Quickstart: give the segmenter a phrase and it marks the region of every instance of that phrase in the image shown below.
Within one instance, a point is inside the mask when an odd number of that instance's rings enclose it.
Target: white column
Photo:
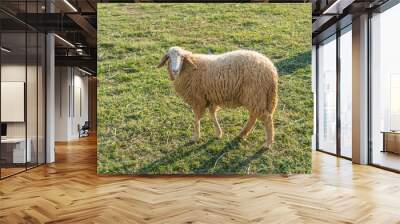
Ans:
[[[47,105],[46,112],[47,117],[46,118],[46,141],[47,145],[46,152],[46,163],[51,163],[55,161],[54,137],[55,129],[55,74],[54,69],[55,65],[54,54],[54,46],[55,48],[54,39],[54,34],[47,34],[46,38],[47,42],[46,41],[47,47],[46,58],[47,62],[46,75],[46,101]]]
[[[47,68],[46,75],[47,73],[46,82],[47,87],[46,94],[46,106],[47,104],[46,113],[47,117],[46,118],[46,146],[47,144],[46,153],[46,163],[51,163],[55,161],[55,147],[54,143],[55,127],[55,55],[54,50],[55,46],[54,35],[52,34],[47,34],[46,39],[47,50],[46,54]]]
[[[354,163],[363,164],[368,164],[368,15],[365,14],[353,19],[352,30],[353,31],[352,38],[352,48],[353,52],[352,59],[353,66],[352,67],[353,72],[352,89],[352,93],[353,97],[352,102],[352,159]]]

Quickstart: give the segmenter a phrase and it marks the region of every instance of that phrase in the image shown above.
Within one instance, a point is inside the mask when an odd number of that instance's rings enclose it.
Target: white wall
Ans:
[[[1,67],[1,81],[4,82],[12,81],[25,82],[26,70],[25,64],[21,65],[22,64],[3,64]],[[25,137],[25,126],[26,126],[25,122],[7,122],[7,136],[10,137]],[[35,94],[31,93],[28,93],[29,96],[33,96]],[[28,66],[28,70],[33,69]],[[7,108],[2,108],[2,110],[7,110]],[[36,97],[36,92],[35,95]]]
[[[22,113],[23,120],[19,122],[5,122],[7,125],[7,137],[12,138],[23,138],[27,136],[31,143],[30,147],[32,151],[32,161],[35,162],[37,158],[39,163],[44,163],[45,155],[44,157],[45,143],[44,137],[45,133],[44,126],[45,126],[44,109],[44,92],[45,94],[44,85],[44,76],[41,65],[40,67],[35,66],[15,63],[6,63],[1,65],[2,85],[6,82],[22,82],[26,84],[26,99],[22,101],[23,106],[19,108],[5,107],[3,106],[1,109],[3,113],[18,113],[11,110],[20,110],[19,113]],[[2,89],[2,93],[2,98],[8,98],[6,93],[3,92],[6,89]],[[24,89],[22,89],[18,94],[24,94]],[[26,111],[26,121],[24,115]]]
[[[2,80],[0,81],[20,81],[25,82],[25,77],[26,73],[25,68],[26,70],[25,64],[21,65],[15,64],[3,64],[1,67]]]
[[[65,67],[56,67],[55,70],[55,141],[68,141],[69,126],[68,122],[69,112],[69,95],[68,97],[69,87],[70,83],[69,68]]]
[[[56,67],[56,76],[55,107],[55,116],[56,124],[55,141],[67,141],[79,138],[78,125],[83,125],[88,119],[88,78],[81,72],[78,69],[70,67]]]
[[[71,135],[75,137],[75,138],[79,137],[78,126],[78,124],[83,125],[85,121],[88,121],[88,79],[86,76],[82,76],[83,73],[79,72],[77,76],[77,70],[75,70],[74,81],[73,86],[74,84],[74,96],[72,96],[75,101],[74,103],[74,107],[72,109],[72,113],[74,109],[76,113],[73,113],[73,119],[71,121],[72,130],[71,131]],[[78,101],[80,100],[80,104]],[[80,94],[80,98],[79,97]]]
[[[1,81],[18,81],[25,82],[25,76],[26,72],[25,70],[26,68],[24,63],[24,65],[14,64],[3,64],[1,67]],[[25,122],[7,122],[7,137],[25,137]],[[8,108],[1,108],[2,110],[6,110]]]

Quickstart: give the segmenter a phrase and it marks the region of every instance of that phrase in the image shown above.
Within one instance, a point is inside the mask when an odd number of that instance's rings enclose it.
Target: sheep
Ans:
[[[271,61],[265,56],[254,51],[246,50],[237,50],[218,55],[195,54],[180,47],[171,47],[162,58],[157,68],[167,65],[169,76],[177,93],[185,102],[191,106],[194,113],[194,128],[192,141],[197,142],[200,138],[200,120],[208,107],[213,122],[217,138],[221,138],[223,133],[217,118],[217,111],[222,107],[233,108],[243,106],[249,111],[249,117],[246,124],[238,135],[239,139],[245,139],[252,130],[257,118],[261,121],[265,128],[265,141],[262,147],[269,148],[274,140],[274,131],[273,116],[277,103],[277,93],[278,75],[277,70]]]

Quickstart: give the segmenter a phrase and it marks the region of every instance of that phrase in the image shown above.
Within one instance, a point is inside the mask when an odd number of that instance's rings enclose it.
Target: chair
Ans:
[[[85,122],[80,128],[80,125],[78,125],[79,134],[79,138],[83,137],[87,137],[89,134],[90,124],[89,126],[89,121],[85,121]]]

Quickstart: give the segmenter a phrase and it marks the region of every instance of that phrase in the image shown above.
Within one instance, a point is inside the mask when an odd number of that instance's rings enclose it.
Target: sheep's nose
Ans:
[[[179,70],[178,69],[174,69],[171,71],[175,74],[177,74]]]

